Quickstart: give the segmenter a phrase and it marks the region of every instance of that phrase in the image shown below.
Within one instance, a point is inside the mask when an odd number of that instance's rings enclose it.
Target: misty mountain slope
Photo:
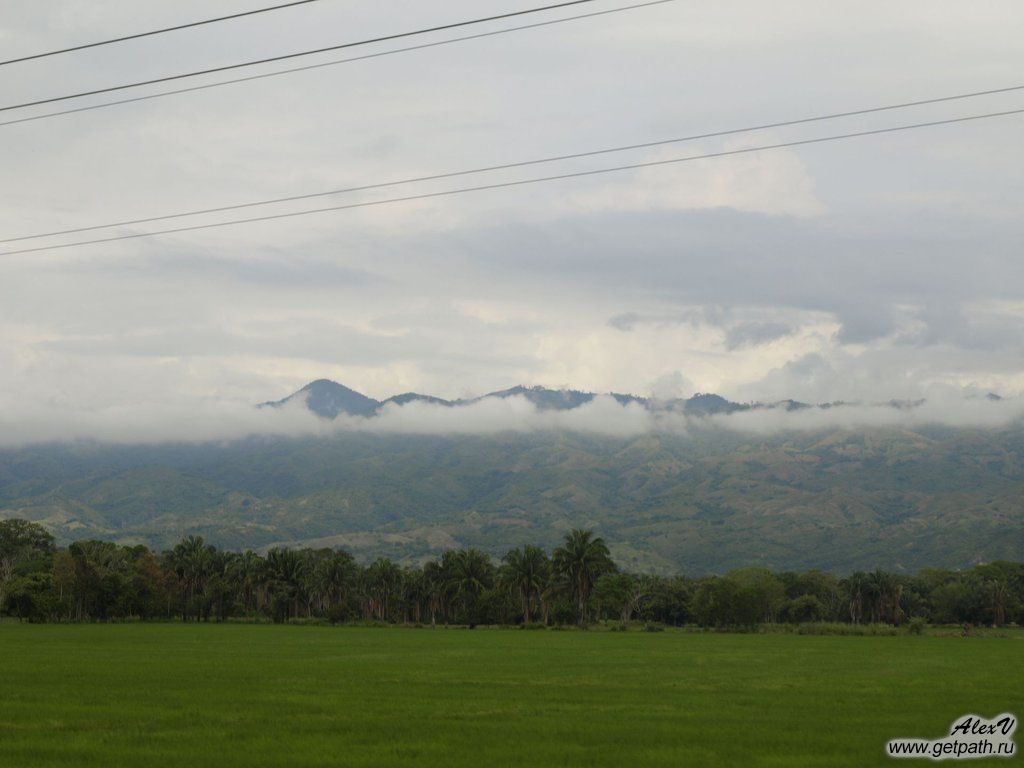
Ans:
[[[0,516],[23,516],[43,522],[64,541],[93,536],[166,547],[185,534],[197,533],[222,546],[264,548],[278,543],[346,546],[359,557],[423,558],[446,546],[479,546],[497,555],[510,547],[529,542],[553,546],[570,527],[589,526],[605,536],[617,558],[629,567],[704,572],[748,565],[849,570],[879,566],[910,569],[930,565],[957,566],[1000,558],[1019,559],[1024,546],[1024,439],[1020,430],[879,429],[855,432],[839,430],[757,437],[707,427],[682,435],[652,435],[623,439],[558,432],[465,437],[389,436],[355,433],[320,439],[261,438],[221,445],[129,447],[67,446],[0,451]]]

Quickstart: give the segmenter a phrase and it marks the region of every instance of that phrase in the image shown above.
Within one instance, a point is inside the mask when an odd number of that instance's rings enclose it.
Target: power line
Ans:
[[[8,126],[115,106],[215,88],[227,85],[247,82],[376,58],[402,53],[432,48],[467,41],[491,37],[514,32],[550,26],[577,20],[598,17],[616,13],[664,4],[676,0],[649,0],[645,2],[590,13],[574,15],[547,21],[517,26],[417,45],[337,60],[298,67],[234,79],[108,102],[0,122],[0,127]]]
[[[3,252],[0,256],[5,256],[57,250],[61,249],[209,229],[331,212],[445,197],[475,192],[502,189],[560,180],[586,177],[629,170],[664,166],[694,161],[849,139],[1006,116],[1024,114],[1023,108],[1012,110],[960,117],[779,143],[641,163],[636,163],[576,172],[427,193],[285,213],[139,233]]]
[[[157,84],[296,58],[436,32],[572,6],[593,2],[595,0],[569,0],[560,3],[442,25],[352,42],[271,57],[235,64],[227,65],[87,91],[0,107],[0,112],[53,103],[88,96],[114,92],[142,86]]]
[[[255,15],[320,1],[318,0],[295,0],[295,1],[258,9],[178,25],[174,26],[105,40],[12,59],[0,62],[0,66],[44,58],[58,55],[157,35]]]
[[[92,231],[116,227],[136,225],[262,206],[419,183],[582,158],[740,134],[894,110],[1024,90],[1024,84],[1002,88],[952,95],[763,124],[653,141],[474,168],[317,192],[301,194],[135,219],[120,221],[31,235],[0,239],[0,244]]]

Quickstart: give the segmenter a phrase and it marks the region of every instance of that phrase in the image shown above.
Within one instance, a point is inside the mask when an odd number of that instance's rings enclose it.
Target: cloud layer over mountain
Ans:
[[[753,434],[836,429],[860,430],[884,427],[915,428],[927,425],[986,428],[1006,426],[1024,419],[1024,400],[974,396],[935,390],[932,399],[911,403],[807,405],[789,402],[757,405],[729,410],[737,404],[706,412],[686,407],[685,402],[623,401],[610,395],[597,395],[581,404],[563,408],[542,407],[523,394],[495,395],[451,405],[419,400],[385,403],[368,415],[339,414],[330,420],[311,412],[304,397],[296,397],[273,407],[255,407],[247,403],[212,401],[117,406],[86,411],[56,407],[27,406],[16,412],[0,414],[0,447],[9,448],[33,444],[81,441],[128,444],[229,442],[259,436],[296,437],[328,437],[352,433],[443,435],[495,435],[503,433],[577,432],[616,438],[628,438],[657,433],[685,434],[693,430],[726,430]]]

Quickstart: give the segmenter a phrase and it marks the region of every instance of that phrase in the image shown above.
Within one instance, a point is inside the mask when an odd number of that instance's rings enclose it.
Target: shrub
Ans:
[[[906,627],[908,634],[915,635],[922,635],[927,625],[926,620],[922,617],[913,617],[907,623]]]
[[[826,615],[826,608],[816,596],[808,594],[804,594],[786,603],[783,609],[783,613],[790,622],[797,623],[814,622],[819,621]]]

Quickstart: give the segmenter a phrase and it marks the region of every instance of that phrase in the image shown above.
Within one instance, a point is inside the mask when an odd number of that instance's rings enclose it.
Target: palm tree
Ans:
[[[276,606],[276,620],[297,616],[303,577],[307,570],[305,560],[300,552],[286,548],[274,548],[268,551],[266,560],[267,566],[266,572],[268,591],[274,595]]]
[[[593,532],[580,529],[575,529],[565,536],[563,545],[554,551],[552,560],[555,571],[567,579],[578,608],[579,621],[582,625],[587,619],[587,609],[594,582],[600,575],[616,571],[616,567],[611,559],[609,550],[602,538],[593,536]]]
[[[325,613],[334,607],[344,603],[353,581],[355,564],[351,556],[346,552],[325,550],[320,553],[309,579],[310,596],[317,604],[318,610]]]
[[[177,544],[172,551],[172,560],[175,572],[181,585],[183,598],[182,613],[183,620],[187,620],[198,594],[203,590],[206,581],[210,555],[212,547],[206,547],[203,538],[199,536],[189,536]],[[197,620],[199,615],[197,608]]]
[[[421,622],[424,604],[429,601],[430,595],[429,583],[425,575],[424,569],[418,566],[408,566],[404,569],[401,583],[404,620],[407,624],[410,620],[417,623]]]
[[[531,610],[535,600],[539,598],[549,583],[552,564],[542,549],[531,544],[518,549],[511,550],[504,556],[500,574],[501,582],[511,591],[519,595],[522,607],[524,624],[529,624],[531,620]]]
[[[854,574],[861,579],[857,582],[870,608],[870,616],[873,623],[884,621],[897,625],[901,623],[905,615],[902,605],[904,585],[893,575],[880,569],[876,570],[868,574]]]
[[[241,557],[238,553],[218,550],[211,545],[208,549],[209,553],[208,562],[208,577],[204,590],[204,610],[208,621],[211,609],[218,621],[224,620],[233,608],[234,588],[233,573],[235,569],[235,562]]]
[[[868,599],[870,610],[871,623],[877,623],[882,620],[885,610],[885,604],[890,586],[890,576],[879,569],[868,574],[865,584],[865,594]]]
[[[891,616],[893,624],[899,626],[903,621],[906,615],[903,606],[903,601],[904,585],[898,577],[892,580],[890,592],[891,608],[892,612]]]
[[[246,615],[251,618],[256,608],[258,590],[259,590],[264,580],[265,563],[261,557],[251,550],[247,550],[233,561],[231,569],[231,576],[239,593]]]
[[[868,575],[862,572],[856,572],[849,577],[845,583],[850,596],[849,610],[851,621],[855,624],[859,624],[863,616],[865,597],[868,590],[868,583],[869,579]]]
[[[363,592],[365,604],[364,613],[368,613],[370,617],[385,621],[389,618],[392,597],[399,593],[403,574],[401,568],[387,558],[379,558],[363,572]]]
[[[436,625],[437,614],[441,615],[447,625],[449,614],[449,602],[451,590],[454,554],[451,550],[444,552],[440,560],[427,562],[423,568],[423,574],[427,596],[427,605],[432,627]]]
[[[475,548],[469,548],[455,553],[452,564],[451,587],[454,598],[459,601],[467,615],[471,627],[475,625],[475,610],[480,596],[494,585],[494,567],[489,556]]]
[[[1009,587],[1007,583],[1004,579],[990,579],[985,582],[986,586],[989,605],[992,613],[994,626],[1000,627],[1006,622],[1006,607],[1009,595]]]

